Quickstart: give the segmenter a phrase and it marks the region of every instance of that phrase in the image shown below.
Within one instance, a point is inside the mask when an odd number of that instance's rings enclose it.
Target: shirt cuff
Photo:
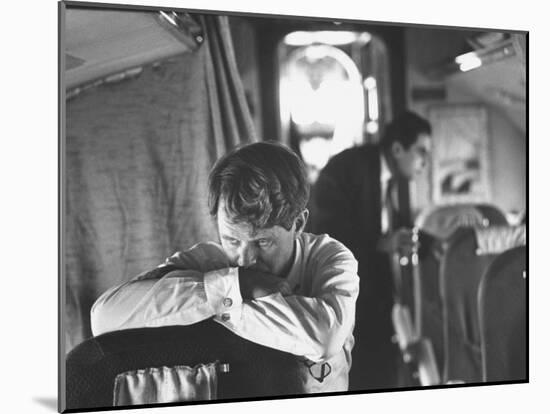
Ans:
[[[235,324],[241,319],[242,305],[243,300],[240,291],[238,272],[238,267],[218,270],[205,273],[204,278],[204,287],[208,303],[212,308],[215,315],[215,319],[224,322],[231,324]]]

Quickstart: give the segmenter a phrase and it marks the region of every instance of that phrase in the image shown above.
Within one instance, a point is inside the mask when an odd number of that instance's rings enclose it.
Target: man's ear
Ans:
[[[404,150],[404,149],[401,143],[396,141],[392,143],[391,148],[391,152],[393,157],[395,158],[399,158],[402,154]]]
[[[296,236],[303,232],[309,216],[309,211],[308,209],[304,209],[298,216],[295,221],[296,226],[295,229],[295,234]]]

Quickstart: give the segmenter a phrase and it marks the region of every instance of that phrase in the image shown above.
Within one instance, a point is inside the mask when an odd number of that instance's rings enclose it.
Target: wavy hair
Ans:
[[[301,159],[297,155],[284,145],[274,142],[259,142],[238,147],[220,158],[215,164],[209,175],[209,208],[211,216],[216,217],[222,200],[227,215],[236,223],[247,223],[256,228],[268,228],[278,225],[290,230],[295,219],[306,206],[309,198],[309,187],[305,167]]]

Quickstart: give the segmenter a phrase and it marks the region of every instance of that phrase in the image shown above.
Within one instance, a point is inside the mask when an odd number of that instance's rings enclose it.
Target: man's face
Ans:
[[[217,217],[218,229],[223,249],[234,266],[244,267],[282,277],[286,276],[293,258],[294,250],[294,240],[301,230],[297,228],[296,222],[289,231],[277,225],[270,228],[260,229],[255,229],[247,223],[233,223],[226,213],[222,202],[220,202]]]
[[[400,174],[409,180],[414,178],[424,170],[429,160],[431,149],[431,142],[430,135],[424,133],[419,135],[417,141],[407,149],[404,149],[400,143],[395,142],[392,147],[392,153]]]

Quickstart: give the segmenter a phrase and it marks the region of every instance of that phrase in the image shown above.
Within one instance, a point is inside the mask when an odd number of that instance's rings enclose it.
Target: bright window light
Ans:
[[[297,64],[286,68],[281,85],[281,97],[287,107],[290,117],[296,124],[306,127],[315,124],[327,125],[337,128],[339,132],[348,134],[344,125],[361,125],[364,114],[363,94],[360,85],[360,75],[350,58],[343,52],[331,46],[314,45],[306,47],[299,52],[302,57],[297,59]],[[312,79],[311,73],[318,73]]]
[[[357,90],[351,82],[342,80],[326,80],[321,82],[318,89],[313,89],[308,82],[290,81],[285,82],[286,94],[290,107],[290,113],[294,122],[300,125],[310,125],[315,122],[327,125],[333,125],[344,120],[348,122],[353,118],[360,116],[361,106],[357,105],[350,106],[336,103],[352,102],[357,101],[360,96],[357,96]]]
[[[321,59],[325,57],[326,53],[324,48],[320,46],[311,46],[313,47],[308,47],[305,51],[305,56],[308,60],[313,61]]]
[[[361,76],[353,60],[343,51],[333,46],[323,45],[311,45],[293,50],[282,70],[280,85],[280,94],[281,116],[297,125],[297,132],[305,134],[299,143],[305,163],[308,167],[310,181],[314,182],[319,169],[323,168],[329,158],[345,149],[362,142],[365,111],[364,91]]]
[[[477,56],[475,52],[471,52],[455,57],[455,62],[458,64],[461,71],[464,72],[480,67],[482,63],[481,59]]]
[[[309,164],[320,170],[325,167],[331,155],[331,144],[330,140],[319,137],[314,137],[308,140],[302,140],[300,143],[300,150],[305,160],[307,160]]]

